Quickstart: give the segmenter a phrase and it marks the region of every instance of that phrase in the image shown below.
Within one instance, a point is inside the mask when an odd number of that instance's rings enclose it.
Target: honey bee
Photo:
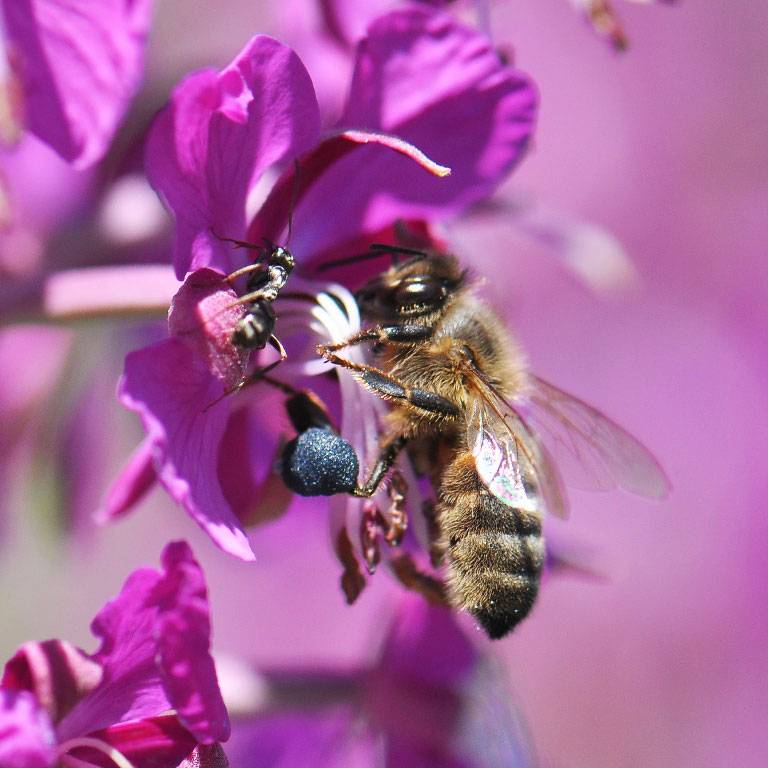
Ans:
[[[396,460],[399,451],[406,447],[417,471],[430,477],[436,493],[437,546],[447,560],[450,603],[473,614],[491,638],[500,638],[512,630],[531,610],[537,595],[545,553],[542,532],[542,513],[566,517],[568,506],[560,474],[575,468],[575,485],[604,489],[619,487],[638,494],[660,498],[670,491],[666,475],[651,453],[623,429],[594,408],[530,373],[516,341],[492,310],[475,295],[469,276],[452,254],[405,250],[410,257],[366,283],[355,295],[363,317],[373,323],[340,343],[319,345],[318,351],[327,361],[350,370],[363,386],[391,404],[381,444],[381,453],[366,482],[353,490],[356,496],[371,496]],[[371,343],[373,365],[356,363],[337,354],[346,347]]]

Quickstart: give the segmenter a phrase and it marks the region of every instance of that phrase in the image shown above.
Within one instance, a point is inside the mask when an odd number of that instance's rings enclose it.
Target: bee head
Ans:
[[[440,313],[450,300],[465,284],[466,273],[461,270],[454,256],[447,254],[430,253],[413,257],[405,262],[393,266],[387,271],[366,283],[356,292],[356,299],[363,315],[379,319],[417,318]]]

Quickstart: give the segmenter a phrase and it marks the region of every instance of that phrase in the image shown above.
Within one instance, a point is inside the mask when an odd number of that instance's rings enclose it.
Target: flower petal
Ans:
[[[228,735],[229,725],[209,652],[210,626],[206,589],[202,572],[186,542],[171,542],[162,554],[163,573],[147,568],[136,569],[127,579],[119,595],[107,603],[92,621],[91,630],[103,642],[92,658],[103,668],[103,681],[71,711],[57,727],[61,741],[87,734],[125,722],[151,717],[177,708],[179,717],[198,740],[208,743]]]
[[[311,151],[301,158],[300,166],[286,168],[272,188],[264,203],[249,225],[247,238],[257,243],[260,238],[276,241],[288,224],[292,206],[298,205],[317,179],[321,177],[333,164],[362,146],[377,146],[397,152],[420,166],[426,171],[440,178],[450,175],[451,169],[441,165],[425,155],[419,148],[395,136],[367,131],[349,130],[331,134],[318,143]]]
[[[369,768],[380,764],[378,745],[373,737],[360,727],[356,712],[346,705],[330,709],[307,712],[295,711],[256,718],[236,727],[226,749],[233,766],[246,766],[257,765],[261,768],[303,768],[308,765],[314,768]]]
[[[175,768],[195,747],[196,739],[180,722],[176,715],[164,715],[157,717],[122,723],[92,733],[88,736],[116,749],[136,768]],[[87,747],[76,747],[71,750],[71,756],[85,760],[90,764],[107,768],[113,768],[115,764],[103,752]]]
[[[0,765],[4,768],[46,768],[54,764],[55,756],[55,737],[51,723],[44,709],[39,706],[34,696],[30,692],[0,689]]]
[[[161,713],[170,709],[171,705],[163,688],[155,658],[157,642],[154,634],[158,609],[149,600],[153,590],[162,579],[163,575],[150,568],[141,568],[134,571],[127,579],[119,595],[108,602],[95,617],[91,625],[92,632],[103,641],[93,658],[104,669],[101,684],[81,701],[58,725],[59,738],[63,741],[121,722]]]
[[[6,32],[23,91],[23,104],[27,128],[78,168],[84,168],[98,161],[105,153],[130,100],[137,88],[142,74],[144,46],[151,13],[151,0],[103,0],[97,4],[84,0],[2,0]]]
[[[0,686],[5,689],[27,690],[34,694],[39,705],[45,709],[52,722],[58,721],[77,704],[80,699],[99,684],[102,674],[100,666],[79,649],[64,640],[48,640],[50,641],[25,643],[6,664]]]
[[[129,354],[126,359],[124,375],[119,388],[119,398],[125,407],[139,414],[153,448],[155,467],[160,481],[174,500],[178,502],[223,550],[244,560],[253,560],[254,556],[242,527],[223,494],[217,472],[219,449],[226,427],[230,410],[227,399],[212,405],[225,392],[222,382],[210,373],[204,362],[179,338],[171,338]]]
[[[293,249],[299,251],[298,238],[316,251],[360,233],[381,229],[397,219],[447,217],[491,194],[525,153],[533,132],[537,98],[534,86],[523,73],[503,63],[487,38],[444,13],[421,7],[393,12],[375,21],[358,47],[356,67],[342,124],[398,135],[453,171],[448,178],[433,178],[405,159],[374,148],[363,148],[338,162],[315,184],[295,216]]]
[[[210,654],[211,627],[206,587],[202,571],[186,542],[173,542],[165,548],[162,558],[167,577],[156,588],[153,597],[157,602],[159,614],[155,630],[158,641],[158,660],[169,699],[181,721],[200,743],[209,744],[227,739],[231,731],[226,709],[220,693],[213,660]]]
[[[153,458],[153,444],[149,438],[145,438],[132,454],[109,489],[103,503],[94,514],[94,519],[99,523],[107,523],[124,516],[138,503],[157,481],[157,474],[154,467]]]
[[[246,197],[258,179],[269,166],[302,153],[316,141],[319,130],[319,110],[311,81],[302,63],[291,49],[266,36],[257,36],[252,39],[230,65],[219,73],[207,69],[189,76],[175,90],[170,103],[158,116],[148,139],[146,162],[148,178],[176,216],[177,228],[174,261],[177,274],[181,279],[188,270],[206,266],[215,266],[227,272],[233,268],[235,260],[231,246],[215,236],[241,237],[245,232]]]

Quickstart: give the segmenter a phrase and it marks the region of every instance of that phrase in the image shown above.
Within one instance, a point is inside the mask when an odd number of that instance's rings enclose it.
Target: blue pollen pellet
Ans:
[[[359,463],[356,453],[349,443],[329,429],[313,427],[303,432],[285,446],[282,456],[281,475],[287,487],[296,493],[305,496],[332,495],[338,493],[351,493],[355,487],[359,471]]]

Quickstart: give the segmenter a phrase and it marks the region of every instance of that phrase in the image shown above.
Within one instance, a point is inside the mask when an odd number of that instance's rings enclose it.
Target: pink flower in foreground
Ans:
[[[135,768],[174,768],[199,745],[212,745],[229,738],[229,719],[221,697],[209,648],[211,629],[204,575],[186,542],[172,542],[163,550],[161,572],[146,568],[137,569],[127,579],[120,594],[104,606],[90,626],[102,644],[94,654],[87,654],[62,639],[26,644],[7,662],[0,686],[0,764],[5,768],[44,768],[55,765],[131,765]]]
[[[142,78],[144,48],[151,14],[152,0],[105,0],[95,3],[84,0],[2,0],[0,7],[5,33],[4,48],[10,67],[0,67],[0,79],[7,68],[6,76],[0,83],[0,131],[9,139],[22,126],[48,144],[63,158],[79,168],[85,168],[101,160]]]
[[[377,657],[371,665],[349,670],[260,671],[275,702],[259,702],[260,714],[236,721],[227,750],[232,768],[243,768],[257,764],[262,768],[290,768],[310,765],[314,768],[396,768],[521,768],[535,764],[523,728],[515,716],[501,672],[473,646],[454,615],[444,609],[432,607],[412,596],[405,597],[390,623]]]
[[[491,194],[523,155],[532,133],[536,102],[534,87],[525,76],[501,61],[486,38],[443,13],[415,7],[379,18],[357,48],[355,69],[346,107],[336,132],[320,135],[320,113],[308,74],[292,50],[267,37],[255,37],[221,73],[207,70],[188,76],[152,128],[147,151],[147,174],[176,216],[175,265],[179,278],[192,269],[171,308],[169,339],[129,355],[120,389],[120,401],[140,415],[148,436],[111,492],[104,510],[106,518],[122,514],[156,477],[222,549],[244,559],[254,558],[243,529],[242,511],[230,503],[256,485],[238,414],[246,400],[233,396],[211,405],[239,381],[250,361],[231,342],[231,331],[242,310],[231,306],[235,296],[223,275],[245,263],[246,256],[216,236],[285,242],[289,211],[293,207],[293,236],[290,246],[299,264],[314,263],[348,243],[367,242],[399,220],[442,220]],[[326,340],[360,322],[351,295],[339,287],[336,302],[328,296],[304,311],[304,334],[309,326]],[[246,200],[264,171],[276,162],[289,165],[249,224]],[[345,407],[345,420],[368,434],[350,441],[356,449],[376,438],[370,426]],[[425,167],[442,174],[416,147],[451,167],[451,175],[440,179],[425,172]],[[305,290],[315,293],[325,286],[307,282]],[[311,365],[299,367],[302,373],[319,372]],[[299,157],[298,177],[289,161]],[[357,390],[349,403],[364,394]]]

